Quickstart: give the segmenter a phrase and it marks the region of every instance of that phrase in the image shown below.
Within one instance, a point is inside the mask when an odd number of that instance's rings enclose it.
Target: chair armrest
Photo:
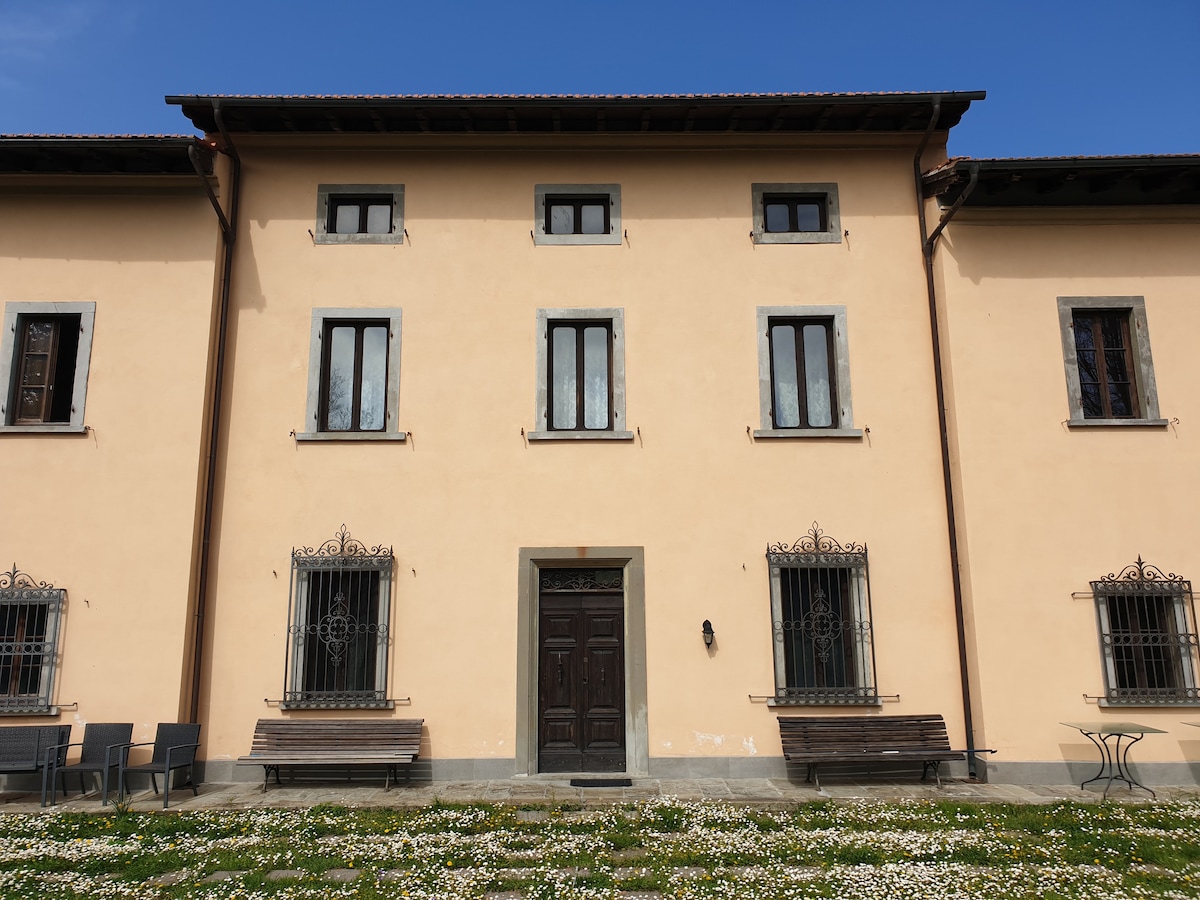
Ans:
[[[71,742],[69,743],[58,744],[45,748],[43,759],[43,766],[46,768],[51,768],[52,752],[62,750],[66,750],[73,746],[82,746],[82,742]],[[56,762],[58,753],[55,753],[53,758]],[[54,767],[57,767],[56,763]]]
[[[201,745],[198,743],[188,743],[190,744],[174,745],[167,748],[165,759],[165,771],[169,773],[171,769],[171,758],[172,752],[180,749],[197,748]]]

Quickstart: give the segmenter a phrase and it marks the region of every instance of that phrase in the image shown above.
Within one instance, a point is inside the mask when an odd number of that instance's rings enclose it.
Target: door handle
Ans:
[[[557,665],[557,669],[558,683],[560,687],[563,682],[563,666],[560,660]]]

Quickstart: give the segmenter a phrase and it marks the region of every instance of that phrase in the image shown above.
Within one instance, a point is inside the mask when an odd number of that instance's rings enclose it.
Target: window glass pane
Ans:
[[[40,421],[43,415],[43,403],[46,393],[46,389],[42,387],[25,387],[20,390],[18,419],[32,419]]]
[[[574,207],[567,205],[552,205],[550,212],[550,233],[555,234],[575,234],[575,226]]]
[[[576,332],[574,327],[559,327],[551,328],[552,355],[551,390],[553,401],[551,413],[551,427],[558,429],[573,429],[577,427],[576,360]]]
[[[392,209],[390,204],[369,204],[367,211],[367,232],[371,234],[387,234],[391,232]]]
[[[27,352],[36,353],[45,353],[50,351],[54,332],[54,321],[30,321],[27,327],[26,348]]]
[[[821,205],[817,202],[800,202],[796,204],[797,224],[797,230],[801,232],[817,232],[822,231],[821,218]]]
[[[1090,316],[1083,316],[1076,314],[1073,318],[1073,322],[1075,338],[1075,342],[1077,350],[1089,350],[1094,349],[1094,343],[1092,331],[1092,320]]]
[[[1130,417],[1134,416],[1130,387],[1128,383],[1115,383],[1110,380],[1108,388],[1111,416],[1115,418]]]
[[[803,328],[803,340],[808,418],[809,427],[829,427],[832,423],[831,384],[828,355],[827,326],[820,324],[806,324]]]
[[[343,431],[352,429],[352,396],[354,376],[354,359],[355,329],[351,327],[337,327],[330,330],[330,349],[327,391],[327,429],[333,431]]]
[[[363,352],[361,382],[359,427],[362,430],[383,430],[385,425],[387,358],[388,329],[384,327],[366,327],[363,331]]]
[[[26,355],[24,369],[21,380],[23,385],[45,385],[47,380],[48,365],[49,359],[47,354],[38,354],[36,355]]]
[[[591,326],[584,329],[584,427],[591,429],[607,429],[609,425],[608,329],[601,326]]]
[[[771,354],[773,374],[774,420],[775,427],[782,428],[799,427],[800,421],[797,362],[795,348],[795,328],[791,325],[776,325],[771,327]]]
[[[1085,418],[1105,418],[1100,386],[1094,383],[1081,383],[1081,403]]]
[[[597,204],[584,204],[581,209],[581,234],[601,234],[605,232],[604,223],[604,206]]]
[[[1103,341],[1105,349],[1120,349],[1124,347],[1122,320],[1122,315],[1118,313],[1110,313],[1101,316],[1101,328]]]
[[[764,208],[765,218],[765,231],[770,232],[788,232],[790,228],[788,205],[784,203],[766,203]]]
[[[356,204],[343,204],[338,205],[335,209],[335,233],[342,234],[354,234],[359,232],[360,214],[360,207]]]

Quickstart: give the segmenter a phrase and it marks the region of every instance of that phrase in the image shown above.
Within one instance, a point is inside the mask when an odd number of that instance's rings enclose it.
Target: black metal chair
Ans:
[[[192,770],[199,743],[200,724],[172,723],[159,723],[157,729],[151,761],[145,764],[132,766],[127,764],[128,754],[124,754],[118,772],[118,796],[124,799],[126,778],[128,774],[149,774],[153,790],[158,793],[156,777],[159,773],[164,775],[163,808],[168,808],[171,774],[172,770],[187,768],[189,780],[182,786],[190,786],[197,797],[198,791],[194,782]],[[126,744],[127,748],[150,746],[149,742]]]
[[[120,765],[120,748],[129,746],[133,727],[133,723],[86,723],[82,742],[64,743],[47,749],[43,773],[41,806],[46,807],[47,789],[49,785],[51,805],[56,805],[59,773],[63,773],[62,786],[64,796],[68,795],[66,772],[79,773],[80,793],[86,792],[84,773],[101,774],[104,802],[107,803],[108,783],[110,769]],[[79,761],[65,765],[66,754],[69,747],[82,747]]]

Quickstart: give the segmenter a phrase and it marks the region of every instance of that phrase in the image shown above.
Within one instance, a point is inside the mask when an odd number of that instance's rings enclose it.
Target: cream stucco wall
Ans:
[[[87,379],[84,435],[0,433],[0,466],[5,474],[4,516],[0,516],[0,560],[68,592],[58,640],[60,662],[54,696],[62,722],[134,721],[134,740],[153,739],[155,724],[180,718],[189,579],[191,574],[203,397],[216,249],[215,217],[197,186],[183,192],[134,189],[24,188],[0,183],[0,303],[95,302],[94,336]],[[4,719],[6,724],[54,722],[54,717]]]
[[[926,303],[913,198],[911,148],[570,152],[281,151],[240,139],[243,168],[242,223],[235,262],[226,414],[204,707],[209,759],[245,754],[256,718],[277,715],[283,683],[290,550],[330,538],[343,523],[364,543],[392,545],[396,553],[389,696],[412,698],[388,715],[425,717],[430,758],[512,761],[515,741],[518,555],[521,547],[640,546],[645,553],[649,757],[779,757],[776,711],[748,697],[772,693],[774,682],[765,544],[799,537],[815,521],[836,539],[868,543],[878,682],[887,713],[943,713],[956,747],[964,740]],[[304,430],[311,309],[342,306],[403,308],[399,427],[412,435],[406,443],[300,443],[290,433]],[[860,440],[752,440],[748,431],[759,427],[755,308],[759,306],[845,305],[855,425],[870,431]],[[528,443],[521,432],[535,429],[535,312],[542,307],[619,307],[624,310],[628,428],[638,435],[632,442]],[[317,246],[311,238],[318,183],[403,183],[408,240],[401,246]],[[626,240],[619,246],[537,247],[531,238],[534,185],[541,183],[619,183]],[[752,182],[836,182],[846,239],[836,244],[756,246],[750,241]],[[707,617],[718,632],[715,653],[707,654],[698,632]]]
[[[1198,373],[1192,341],[1200,326],[1196,297],[1200,224],[1193,213],[1159,208],[1098,211],[964,211],[949,228],[939,258],[949,356],[969,603],[977,636],[978,700],[983,741],[998,752],[995,762],[1057,763],[1095,758],[1095,749],[1061,721],[1134,720],[1169,732],[1147,737],[1133,754],[1141,763],[1194,761],[1200,754],[1199,734],[1182,724],[1192,711],[1185,708],[1102,708],[1091,698],[1104,692],[1095,605],[1089,583],[1134,562],[1138,554],[1161,569],[1195,579],[1200,568],[1193,523],[1200,399],[1194,389]],[[1060,296],[1144,296],[1161,414],[1171,422],[1167,427],[1067,429],[1067,391],[1056,299]]]

